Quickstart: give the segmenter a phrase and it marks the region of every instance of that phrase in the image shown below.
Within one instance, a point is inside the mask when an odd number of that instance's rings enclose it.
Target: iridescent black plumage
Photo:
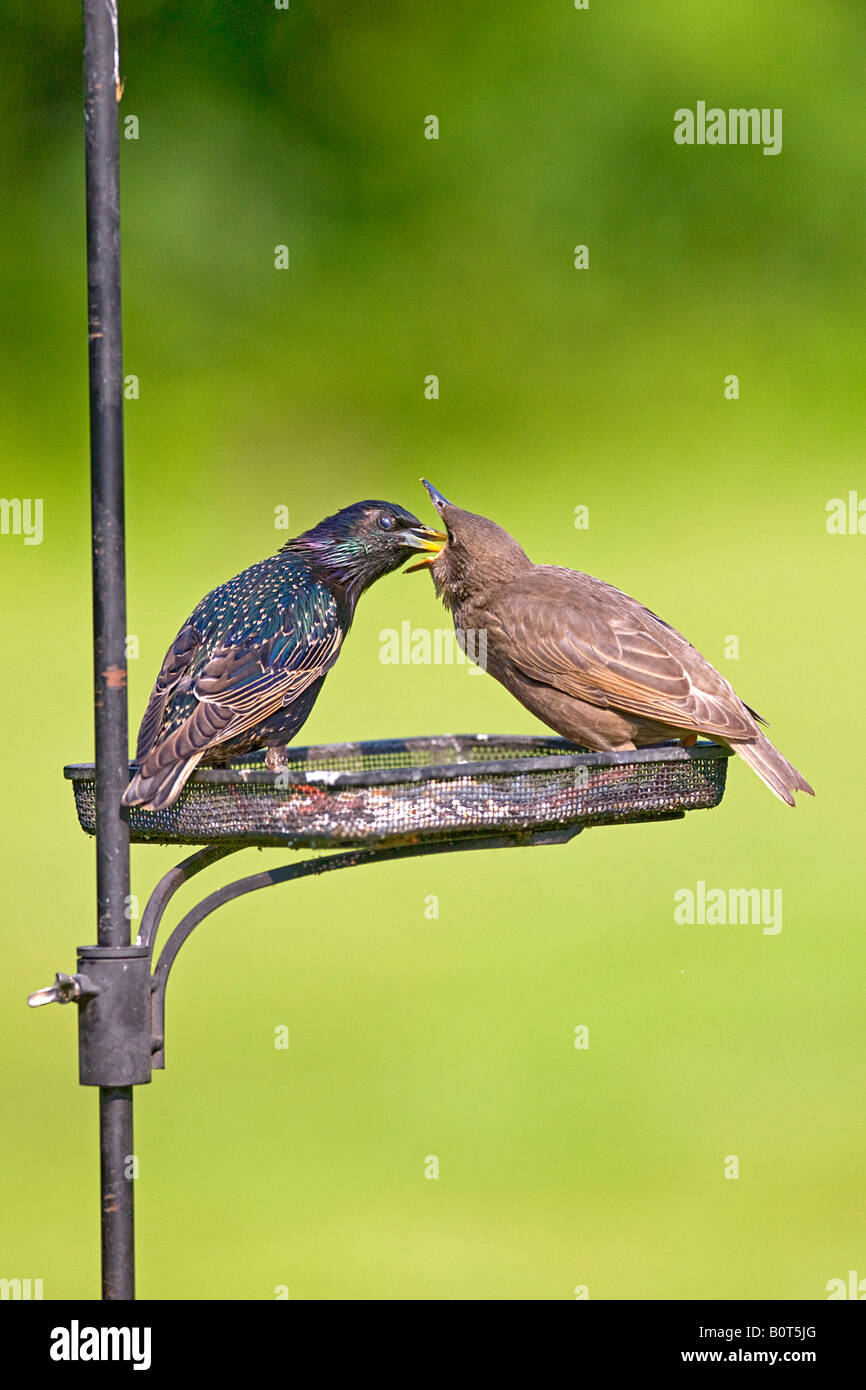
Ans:
[[[195,609],[169,648],[142,721],[135,758],[140,768],[124,794],[122,803],[156,811],[172,805],[198,763],[223,761],[258,748],[281,750],[303,726],[350,627],[359,596],[374,580],[399,567],[417,551],[438,549],[439,534],[422,525],[414,515],[392,504],[371,500],[346,508],[288,543],[275,555],[247,569],[208,594]]]

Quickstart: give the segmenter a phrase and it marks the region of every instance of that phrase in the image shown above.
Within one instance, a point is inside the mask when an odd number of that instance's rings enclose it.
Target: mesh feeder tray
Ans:
[[[561,738],[475,734],[289,748],[286,771],[268,772],[261,752],[222,768],[199,768],[173,807],[157,813],[131,807],[127,813],[133,842],[280,846],[311,849],[394,846],[502,832],[576,830],[594,826],[679,818],[689,810],[714,808],[723,798],[729,749],[705,741],[686,749],[676,742],[628,752],[591,753]],[[72,764],[63,769],[73,788],[80,825],[90,834],[95,832],[95,785],[93,764]]]

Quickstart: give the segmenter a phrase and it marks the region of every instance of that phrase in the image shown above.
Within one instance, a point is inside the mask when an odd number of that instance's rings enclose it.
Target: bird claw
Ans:
[[[279,747],[271,747],[267,749],[265,761],[268,770],[274,772],[285,770],[288,766],[287,748],[284,745]]]

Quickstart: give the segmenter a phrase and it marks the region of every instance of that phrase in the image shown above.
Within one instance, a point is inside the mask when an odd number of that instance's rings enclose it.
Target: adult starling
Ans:
[[[276,555],[250,567],[208,594],[197,606],[168,649],[141,724],[135,757],[139,768],[122,797],[123,804],[157,811],[172,805],[199,762],[224,762],[253,749],[267,748],[267,764],[272,770],[286,764],[285,747],[305,722],[348,633],[359,596],[375,580],[399,567],[417,551],[437,551],[445,536],[423,525],[413,514],[390,503],[368,500],[343,509],[284,545]]]
[[[435,590],[451,613],[469,656],[483,666],[527,708],[557,733],[591,750],[627,750],[677,738],[689,747],[702,734],[738,753],[780,799],[793,806],[795,789],[815,794],[800,773],[781,755],[757,725],[761,717],[737,697],[730,684],[680,633],[628,595],[597,578],[562,567],[533,564],[518,543],[492,520],[458,509],[424,481],[446,529],[448,542],[439,552],[411,568],[431,567]]]

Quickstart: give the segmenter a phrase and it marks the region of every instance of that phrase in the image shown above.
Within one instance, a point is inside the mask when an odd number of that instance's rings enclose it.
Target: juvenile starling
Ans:
[[[756,721],[767,722],[737,697],[730,684],[680,633],[628,595],[597,578],[562,567],[533,564],[516,541],[493,521],[456,508],[424,481],[447,531],[447,543],[439,553],[410,568],[431,567],[434,585],[464,638],[467,654],[504,685],[526,708],[559,734],[591,750],[626,750],[678,738],[688,747],[702,734],[738,753],[780,799],[793,806],[795,789],[814,794],[808,783],[768,740]]]
[[[285,747],[305,722],[348,633],[359,596],[373,581],[398,568],[417,551],[437,551],[445,536],[423,525],[412,513],[389,503],[369,499],[344,509],[284,545],[276,555],[250,567],[208,594],[197,606],[168,649],[141,724],[136,751],[137,772],[122,797],[123,804],[157,811],[172,805],[199,762],[223,762],[254,749],[267,748],[267,764],[272,770],[285,765]]]

